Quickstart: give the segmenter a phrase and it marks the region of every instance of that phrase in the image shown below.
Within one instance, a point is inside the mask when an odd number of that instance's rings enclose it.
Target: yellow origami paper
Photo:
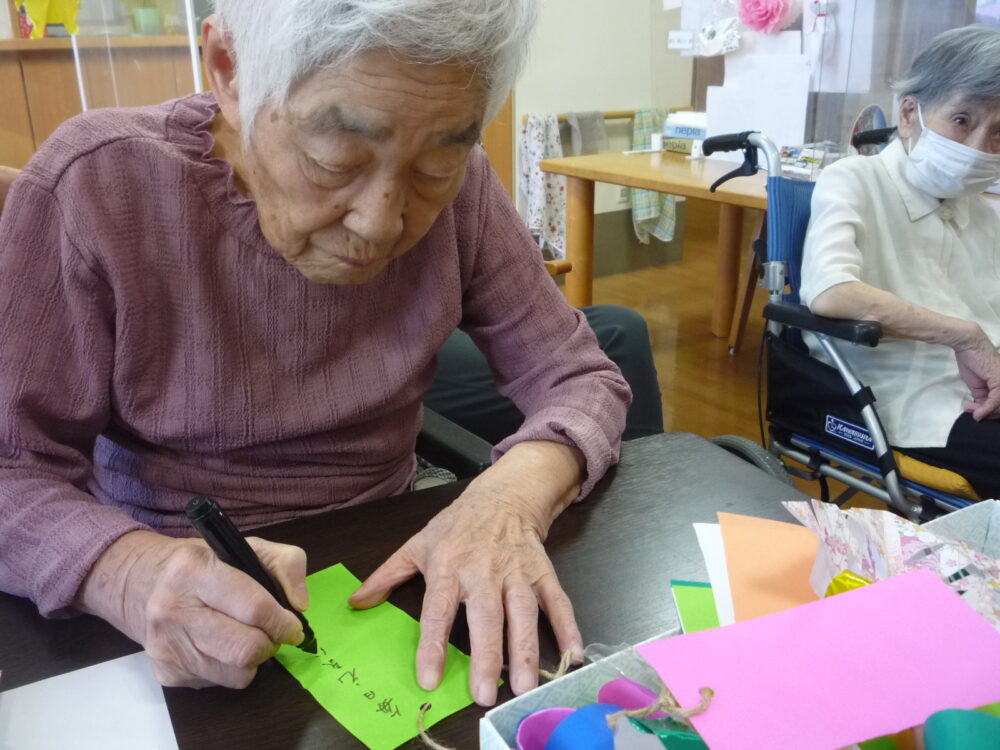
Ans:
[[[70,34],[76,34],[80,31],[76,21],[79,7],[79,0],[24,0],[21,4],[32,25],[31,38],[35,40],[44,36],[47,24],[62,24]]]

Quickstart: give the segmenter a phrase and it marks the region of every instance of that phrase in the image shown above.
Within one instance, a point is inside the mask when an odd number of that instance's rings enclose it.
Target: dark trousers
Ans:
[[[908,448],[899,450],[929,464],[956,472],[966,478],[982,499],[1000,499],[1000,420],[990,418],[977,423],[969,413],[965,413],[954,423],[945,448]]]
[[[466,333],[455,331],[438,354],[438,374],[423,398],[425,405],[494,445],[517,430],[523,421],[523,415],[512,402],[498,392],[487,361]],[[582,309],[603,351],[621,370],[633,393],[633,402],[628,412],[624,438],[629,439],[663,432],[661,397],[646,324],[642,316],[629,308],[609,305],[601,305]]]

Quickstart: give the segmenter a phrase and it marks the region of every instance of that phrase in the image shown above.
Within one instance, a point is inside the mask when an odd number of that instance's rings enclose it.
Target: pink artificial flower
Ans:
[[[739,16],[743,25],[752,30],[768,33],[776,33],[796,19],[801,11],[801,0],[739,0]]]

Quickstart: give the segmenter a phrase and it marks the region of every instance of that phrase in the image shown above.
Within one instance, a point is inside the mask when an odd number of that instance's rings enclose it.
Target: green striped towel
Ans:
[[[665,243],[673,239],[675,227],[675,200],[673,196],[647,190],[631,189],[631,203],[634,229],[640,242],[648,245],[650,234]],[[655,109],[640,109],[636,111],[633,125],[632,150],[650,149],[651,145],[651,133],[661,131],[664,115]]]

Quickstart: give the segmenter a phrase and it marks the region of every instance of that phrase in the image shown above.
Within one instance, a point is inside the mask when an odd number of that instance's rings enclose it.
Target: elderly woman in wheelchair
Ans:
[[[878,398],[878,409],[892,447],[921,461],[962,474],[981,497],[1000,497],[1000,217],[980,195],[1000,179],[1000,29],[971,25],[941,34],[917,57],[908,76],[894,86],[899,98],[898,135],[878,156],[845,158],[824,170],[815,187],[804,249],[800,297],[814,314],[831,318],[852,318],[879,322],[885,339],[876,347],[844,347],[843,356]],[[824,360],[826,353],[807,337],[812,355]]]

